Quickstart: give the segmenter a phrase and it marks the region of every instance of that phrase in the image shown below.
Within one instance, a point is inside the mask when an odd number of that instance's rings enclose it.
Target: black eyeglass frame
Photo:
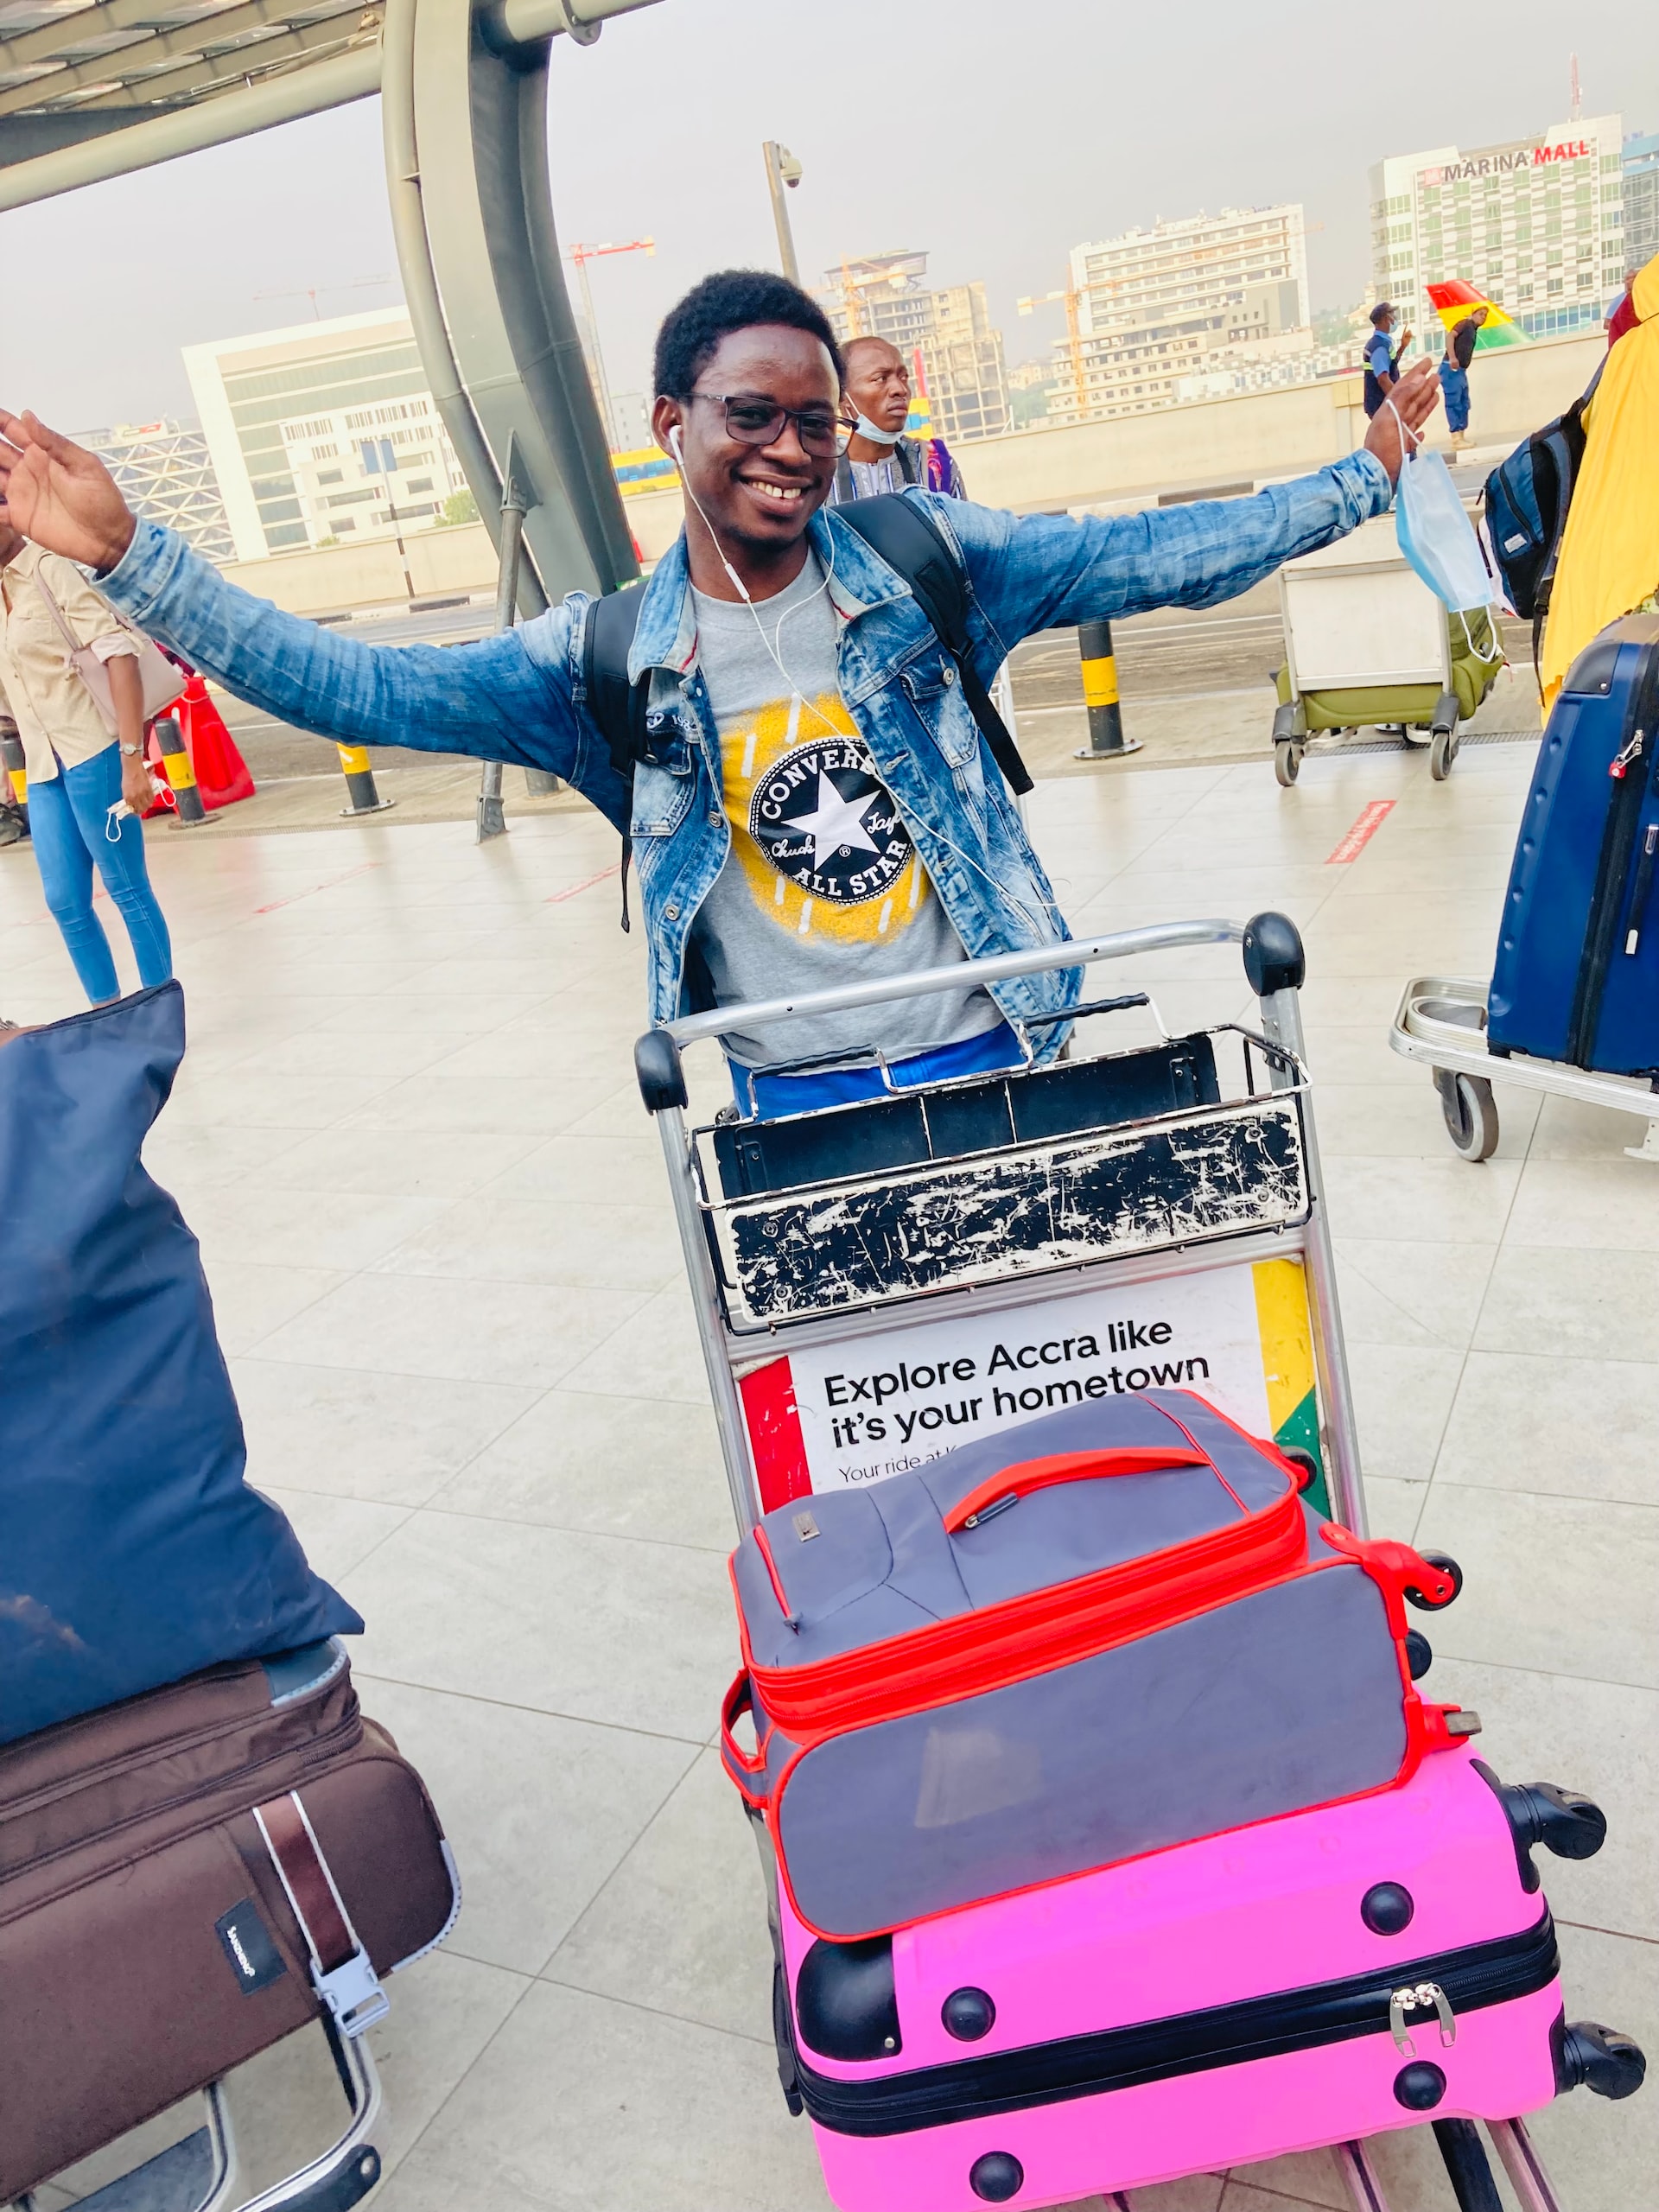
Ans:
[[[791,409],[756,394],[723,394],[693,389],[681,402],[701,399],[721,404],[727,410],[726,427],[734,442],[763,449],[777,442],[787,422],[794,422],[803,450],[817,458],[830,458],[839,454],[839,432],[846,427],[835,414]],[[731,423],[730,410],[735,404],[756,408],[771,407],[772,412],[763,435],[747,435],[738,430]],[[828,434],[828,444],[816,446],[809,440],[808,424],[822,425]]]

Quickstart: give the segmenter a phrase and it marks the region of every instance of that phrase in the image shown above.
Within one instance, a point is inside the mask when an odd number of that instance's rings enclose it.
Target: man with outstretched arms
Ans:
[[[452,648],[370,646],[276,610],[227,583],[173,532],[133,516],[100,461],[29,416],[0,415],[0,512],[34,541],[91,567],[113,604],[239,696],[287,721],[347,743],[388,743],[540,766],[568,780],[632,839],[648,940],[651,1019],[1058,943],[1067,933],[1051,887],[967,703],[957,669],[904,579],[825,501],[837,463],[841,364],[830,324],[810,296],[773,275],[734,270],[707,278],[670,313],[657,339],[654,434],[682,466],[686,526],[641,592],[629,675],[649,674],[652,759],[620,773],[589,709],[584,683],[585,594],[505,634]],[[1401,420],[1385,410],[1359,453],[1254,496],[1103,518],[1024,518],[908,489],[961,559],[968,588],[969,672],[985,684],[1022,638],[1058,624],[1224,601],[1389,507],[1400,463]],[[1021,1056],[1013,1023],[1062,1011],[1078,998],[1079,971],[1068,969],[728,1039],[741,1094],[769,1112],[878,1092],[881,1052],[902,1083],[1014,1065]],[[1398,414],[1414,429],[1432,412],[1439,389],[1426,363],[1396,387]],[[1065,1030],[1051,1020],[1029,1033],[1038,1059],[1058,1052]],[[805,1059],[818,1071],[753,1077],[754,1071]]]

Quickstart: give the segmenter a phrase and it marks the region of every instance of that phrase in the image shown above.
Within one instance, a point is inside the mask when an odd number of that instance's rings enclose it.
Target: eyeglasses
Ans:
[[[794,422],[803,449],[819,457],[834,457],[838,452],[838,424],[835,415],[820,410],[799,410],[787,408],[763,397],[694,391],[687,397],[722,405],[728,435],[739,443],[759,448],[770,447],[783,435],[786,423]]]

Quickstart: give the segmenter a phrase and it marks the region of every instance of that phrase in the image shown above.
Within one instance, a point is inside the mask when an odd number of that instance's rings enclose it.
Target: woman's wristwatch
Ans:
[[[133,758],[139,758],[142,754],[142,749],[139,746],[122,741],[119,749],[123,754]]]

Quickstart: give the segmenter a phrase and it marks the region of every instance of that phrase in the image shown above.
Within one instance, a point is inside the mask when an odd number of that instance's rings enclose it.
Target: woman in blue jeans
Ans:
[[[143,986],[164,982],[173,973],[168,931],[148,878],[141,817],[155,796],[143,759],[143,696],[133,639],[73,564],[37,547],[0,521],[0,683],[24,748],[31,837],[47,899],[90,1002],[99,1005],[118,996],[119,986],[108,938],[93,909],[93,865],[125,925]],[[92,647],[108,671],[118,725],[114,735],[71,663],[47,592],[80,645]]]

